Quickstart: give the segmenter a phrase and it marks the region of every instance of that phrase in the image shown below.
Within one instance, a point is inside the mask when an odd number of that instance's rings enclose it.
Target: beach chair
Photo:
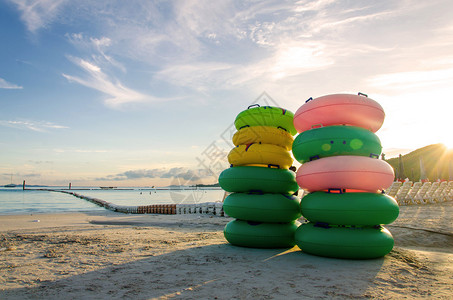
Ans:
[[[402,185],[402,183],[398,181],[394,182],[393,182],[391,186],[385,190],[385,193],[390,196],[393,197],[395,197]]]
[[[199,205],[198,203],[199,209],[199,213],[204,214],[208,214],[209,210],[208,203],[200,203]]]
[[[423,198],[424,201],[422,202],[426,203],[431,202],[429,203],[434,203],[432,199],[434,195],[434,194],[438,188],[439,188],[440,184],[439,182],[433,182],[431,186],[428,190]]]
[[[453,198],[453,181],[449,181],[447,187],[444,191],[443,193],[444,201],[451,201]]]
[[[426,194],[430,188],[432,184],[431,182],[424,182],[422,186],[416,195],[414,200],[414,204],[422,204],[426,203],[424,200],[424,198]]]
[[[189,207],[189,211],[188,209],[189,214],[196,214],[197,212],[197,205],[195,204],[190,204]]]
[[[223,203],[219,202],[216,202],[215,205],[215,215],[220,216],[224,216],[223,207]]]
[[[412,186],[412,182],[410,181],[406,181],[408,182],[404,182],[401,187],[398,191],[395,197],[399,205],[405,205],[405,199]]]
[[[449,182],[444,181],[442,182],[441,182],[439,186],[433,193],[430,200],[431,203],[442,202],[444,197],[443,194],[446,189],[447,189],[448,183]]]
[[[416,204],[415,197],[419,191],[422,186],[422,182],[415,182],[410,190],[407,194],[404,200],[405,203],[408,204]]]

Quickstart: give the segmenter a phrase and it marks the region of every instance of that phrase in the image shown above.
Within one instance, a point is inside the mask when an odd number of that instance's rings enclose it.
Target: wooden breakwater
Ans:
[[[131,206],[117,205],[107,201],[100,199],[79,194],[75,192],[63,190],[57,190],[45,189],[48,191],[65,193],[90,202],[112,211],[131,214],[207,214],[219,216],[226,216],[223,210],[223,203],[219,202],[210,202],[191,204],[159,204],[139,206]]]

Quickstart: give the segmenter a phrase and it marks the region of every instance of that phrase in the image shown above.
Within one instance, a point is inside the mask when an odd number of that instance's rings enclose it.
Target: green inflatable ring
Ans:
[[[298,228],[295,234],[295,240],[297,245],[303,252],[315,255],[328,257],[354,259],[367,259],[376,258],[384,256],[390,252],[395,244],[392,235],[388,230],[381,226],[377,228],[371,227],[327,227],[327,228],[309,223],[305,223]]]
[[[300,223],[296,221],[285,223],[264,223],[239,220],[233,220],[226,225],[224,229],[224,235],[228,242],[237,246],[259,248],[289,248],[295,246],[294,236],[295,232],[300,224]]]
[[[380,139],[372,132],[366,129],[360,127],[339,125],[340,126],[328,126],[309,130],[303,132],[297,136],[293,143],[292,149],[295,159],[301,163],[316,159],[325,157],[345,155],[364,156],[379,157],[382,151]]]
[[[228,196],[224,201],[223,206],[225,213],[231,217],[243,220],[262,222],[291,222],[301,217],[299,205],[300,205],[300,200],[298,197],[281,194],[270,194],[272,193],[260,194],[234,193]]]
[[[263,106],[261,107],[257,104],[255,104],[259,107],[252,107],[256,105],[250,105],[249,108],[239,113],[236,118],[234,123],[237,130],[239,130],[242,128],[250,126],[270,126],[284,129],[292,135],[298,134],[293,124],[294,113],[285,109],[277,107],[267,106]]]
[[[311,222],[322,222],[330,224],[343,225],[369,225],[390,224],[398,217],[399,211],[399,207],[395,199],[385,194],[371,193],[340,193],[314,192],[303,197],[300,204],[302,215]]]
[[[292,194],[298,190],[299,188],[295,178],[295,173],[290,170],[252,166],[239,166],[226,169],[219,175],[219,184],[225,191],[232,192],[256,192],[269,193]]]

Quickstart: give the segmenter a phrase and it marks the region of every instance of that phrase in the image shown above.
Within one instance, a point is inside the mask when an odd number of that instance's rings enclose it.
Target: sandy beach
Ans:
[[[402,206],[399,219],[388,227],[395,239],[395,246],[392,252],[383,258],[368,260],[344,260],[319,257],[303,253],[297,246],[291,249],[256,249],[236,247],[227,243],[223,236],[223,227],[231,218],[202,215],[127,215],[108,211],[87,213],[21,215],[17,216],[0,216],[0,299],[7,299],[333,299],[367,298],[390,299],[421,299],[425,298],[450,299],[453,292],[453,202],[416,206]]]

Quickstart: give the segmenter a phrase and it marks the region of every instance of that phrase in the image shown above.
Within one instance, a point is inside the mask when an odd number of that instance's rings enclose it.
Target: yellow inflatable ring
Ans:
[[[251,143],[271,144],[276,145],[284,148],[288,151],[291,151],[292,146],[294,139],[292,135],[288,131],[276,127],[266,126],[254,126],[250,127],[245,127],[241,129],[235,133],[232,139],[235,146],[242,145],[253,144]]]
[[[293,160],[289,152],[284,148],[276,145],[268,144],[263,144],[253,143],[255,144],[243,145],[239,145],[231,150],[228,156],[229,163],[233,166],[241,166],[257,164],[261,165],[276,166],[282,169],[288,169],[292,164]]]

